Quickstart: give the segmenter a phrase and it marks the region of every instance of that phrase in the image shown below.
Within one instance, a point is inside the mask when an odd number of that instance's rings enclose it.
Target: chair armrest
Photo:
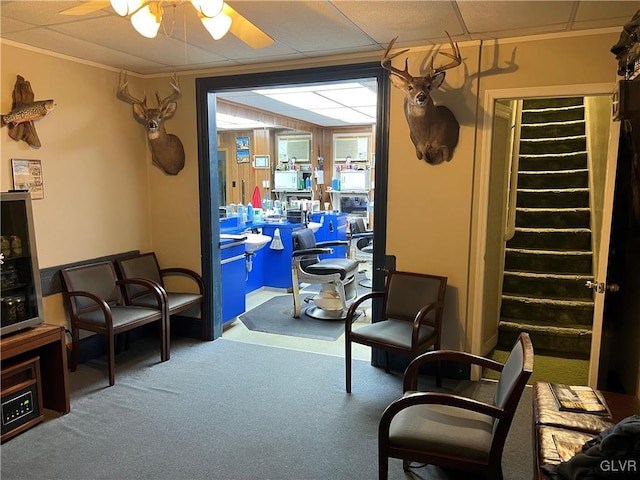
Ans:
[[[351,326],[355,318],[356,311],[360,304],[367,300],[380,297],[384,297],[385,293],[384,291],[373,291],[356,298],[351,304],[348,309],[345,320],[345,332],[351,332]]]
[[[161,269],[159,273],[163,276],[185,276],[190,278],[194,280],[198,286],[200,295],[204,295],[204,291],[205,289],[203,280],[201,276],[196,272],[190,269],[177,267]]]
[[[347,246],[349,245],[349,241],[345,240],[333,240],[329,241],[316,242],[316,247],[322,248],[326,247],[343,246]]]
[[[369,238],[373,238],[373,232],[362,232],[364,233],[359,233],[351,234],[350,237],[352,239]]]
[[[503,364],[484,357],[464,352],[453,350],[438,350],[426,352],[420,355],[411,361],[405,371],[403,381],[403,392],[417,390],[417,378],[419,368],[425,363],[433,361],[452,361],[468,363],[477,365],[501,372],[504,366]]]
[[[312,248],[308,249],[295,250],[292,254],[292,257],[308,256],[312,256],[322,254],[328,254],[333,253],[333,249],[329,248]]]
[[[442,307],[442,302],[434,302],[436,303],[426,304],[417,312],[413,322],[412,337],[412,347],[417,346],[418,342],[419,330],[420,326],[424,325],[428,325],[433,326],[436,331],[436,334],[439,334],[437,326],[435,322],[425,321],[427,314],[436,309]]]
[[[106,301],[100,297],[90,292],[84,291],[70,291],[65,293],[70,300],[73,297],[83,297],[88,298],[94,302],[95,302],[97,309],[102,310],[105,317],[105,323],[109,326],[113,326],[113,320],[110,307]],[[73,310],[72,308],[69,313],[71,314]],[[84,307],[83,311],[89,307]]]
[[[155,282],[146,279],[138,278],[131,278],[119,280],[115,283],[119,286],[125,286],[129,284],[134,284],[141,285],[147,288],[155,297],[158,303],[158,308],[161,310],[165,310],[167,307],[167,294],[165,289],[161,286]]]
[[[472,411],[491,416],[500,419],[504,418],[506,412],[501,408],[475,399],[453,394],[434,392],[414,392],[406,395],[392,402],[385,410],[382,415],[379,426],[379,435],[388,435],[389,426],[394,416],[405,408],[416,405],[423,405],[430,404],[450,406]]]

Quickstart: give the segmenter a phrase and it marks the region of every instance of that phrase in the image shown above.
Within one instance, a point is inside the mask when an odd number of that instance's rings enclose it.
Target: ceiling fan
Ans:
[[[162,20],[164,7],[174,7],[189,3],[195,8],[195,12],[208,32],[217,40],[221,38],[229,31],[245,43],[255,49],[267,47],[275,42],[272,38],[227,4],[221,0],[90,0],[74,7],[61,11],[60,14],[78,16],[85,15],[102,9],[110,5],[118,15],[129,17],[133,26],[140,34],[149,38],[155,37]]]

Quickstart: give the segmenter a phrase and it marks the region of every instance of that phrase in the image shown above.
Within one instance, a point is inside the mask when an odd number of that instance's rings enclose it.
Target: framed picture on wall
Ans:
[[[249,137],[236,137],[236,155],[237,163],[250,163],[250,157],[249,152],[250,148]]]
[[[236,153],[236,157],[237,163],[249,163],[250,159],[249,150],[237,150]]]
[[[248,151],[250,146],[249,141],[249,137],[236,137],[236,150],[240,151],[244,150]]]
[[[29,190],[32,199],[44,199],[44,190],[42,170],[42,165],[40,160],[12,159],[13,188],[16,190]]]

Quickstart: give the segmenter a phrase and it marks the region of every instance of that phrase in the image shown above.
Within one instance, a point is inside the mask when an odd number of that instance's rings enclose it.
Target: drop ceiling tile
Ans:
[[[85,19],[112,15],[110,7],[106,9],[93,12],[86,15],[80,16],[61,15],[59,12],[86,2],[74,1],[33,1],[29,0],[11,1],[2,0],[0,3],[1,12],[2,16],[7,16],[11,18],[35,25],[45,26],[46,25],[74,23]]]
[[[103,17],[61,27],[56,25],[49,28],[67,34],[71,37],[85,40],[96,45],[102,44],[113,50],[133,55],[166,65],[182,65],[189,61],[198,62],[213,61],[217,60],[216,56],[210,52],[205,51],[182,41],[166,36],[160,31],[155,39],[150,39],[140,36],[126,19],[117,17]],[[124,23],[125,28],[121,28]]]
[[[458,1],[457,4],[464,19],[469,32],[473,34],[485,32],[496,32],[503,31],[510,32],[537,27],[545,28],[543,31],[552,31],[546,26],[565,25],[570,21],[573,7],[576,3],[572,1]]]
[[[12,33],[17,31],[26,30],[31,28],[35,28],[32,24],[28,24],[19,20],[2,16],[0,19],[0,30],[3,35],[1,36],[6,37],[7,34]]]
[[[65,54],[69,56],[99,64],[112,66],[141,73],[140,69],[147,71],[152,71],[163,66],[163,64],[158,62],[154,62],[147,59],[134,56],[124,52],[118,52],[104,47],[68,37],[47,29],[37,29],[33,31],[24,31],[6,35],[7,38],[13,41],[45,50],[49,50],[48,45],[55,44],[60,48],[64,48]]]
[[[460,23],[452,2],[438,1],[433,2],[419,1],[398,2],[392,1],[379,1],[367,2],[365,8],[362,1],[339,1],[334,3],[335,7],[368,35],[381,45],[386,45],[394,36],[399,36],[397,47],[410,42],[423,41],[427,39],[446,39],[445,30],[454,37],[466,33]]]
[[[612,20],[616,23],[623,25],[632,19],[635,13],[640,10],[640,1],[636,0],[631,0],[627,1],[581,1],[578,6],[574,22],[610,21]],[[606,26],[612,26],[611,24]]]
[[[373,41],[328,2],[312,1],[275,1],[259,2],[240,2],[233,4],[236,10],[260,27],[279,42],[298,52],[305,53],[311,53],[328,50],[334,52],[341,52],[352,51],[356,48],[374,45]],[[361,8],[366,4],[361,3]]]

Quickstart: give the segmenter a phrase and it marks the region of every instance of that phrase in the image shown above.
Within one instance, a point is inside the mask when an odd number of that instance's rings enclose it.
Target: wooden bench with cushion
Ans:
[[[541,480],[548,479],[541,467],[545,465],[556,465],[562,462],[558,447],[559,443],[570,445],[582,446],[588,441],[596,437],[603,431],[611,427],[625,418],[635,414],[640,414],[640,399],[634,396],[604,391],[595,391],[605,402],[610,412],[606,415],[568,412],[559,410],[548,383],[538,382],[533,385],[533,441],[535,453],[534,480]]]

